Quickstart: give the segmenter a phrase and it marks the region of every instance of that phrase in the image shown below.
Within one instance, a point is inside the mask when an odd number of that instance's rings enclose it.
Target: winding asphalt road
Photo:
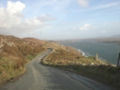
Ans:
[[[73,73],[57,69],[52,67],[48,67],[41,64],[40,63],[41,59],[42,59],[46,56],[51,52],[51,49],[48,49],[48,51],[35,58],[35,59],[26,66],[27,70],[27,72],[17,80],[13,81],[15,82],[10,82],[1,87],[0,86],[0,90],[111,90],[111,89],[99,83],[87,78],[81,76]]]

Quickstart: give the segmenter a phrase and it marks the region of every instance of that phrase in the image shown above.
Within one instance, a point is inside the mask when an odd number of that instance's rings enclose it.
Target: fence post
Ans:
[[[97,53],[96,52],[95,60],[99,60],[99,57]]]
[[[120,67],[120,54],[119,52],[118,57],[117,67]]]

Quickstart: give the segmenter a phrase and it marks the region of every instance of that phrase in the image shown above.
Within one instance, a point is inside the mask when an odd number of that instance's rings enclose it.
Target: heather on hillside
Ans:
[[[38,54],[44,51],[46,49],[43,46],[43,44],[46,42],[39,40],[39,44],[37,38],[36,41],[31,39],[22,39],[11,36],[6,36],[0,35],[0,83],[2,83],[6,81],[7,80],[13,79],[15,77],[21,74],[25,71],[25,68],[24,67],[26,63]]]

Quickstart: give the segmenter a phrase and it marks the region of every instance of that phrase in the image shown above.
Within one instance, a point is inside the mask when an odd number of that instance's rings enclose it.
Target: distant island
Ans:
[[[63,40],[59,40],[55,42],[73,42],[86,41],[95,41],[102,42],[111,43],[115,43],[120,44],[120,35],[114,35],[116,36],[103,37],[90,38],[82,39],[77,39]]]

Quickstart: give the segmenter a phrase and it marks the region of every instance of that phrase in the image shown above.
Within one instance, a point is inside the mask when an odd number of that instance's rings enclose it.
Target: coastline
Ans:
[[[81,53],[82,53],[83,56],[87,57],[87,56],[84,51],[83,51],[80,49],[75,48]]]
[[[73,42],[75,43],[70,42],[72,43],[68,42],[70,43],[64,42],[62,43],[61,41],[61,44],[66,46],[70,46],[77,49],[77,50],[81,52],[83,56],[96,56],[97,53],[99,55],[99,59],[100,59],[106,62],[113,64],[117,64],[118,53],[120,52],[120,45],[116,44],[117,43],[112,43],[98,42],[94,41],[96,42],[89,42],[85,41],[87,42]]]
[[[105,59],[101,57],[100,58],[98,54],[98,60],[100,60],[106,63],[110,63],[111,65],[115,66],[117,65],[109,62]],[[76,49],[80,52],[81,52],[84,57],[94,57],[96,56],[89,55],[89,56],[85,54],[85,52],[80,49]]]
[[[116,82],[114,81],[118,80],[119,74],[119,68],[113,65],[108,63],[101,60],[95,60],[95,58],[93,57],[78,56],[75,54],[73,54],[71,50],[73,50],[73,49],[68,50],[68,48],[66,49],[59,48],[59,49],[54,50],[54,52],[53,52],[46,57],[45,57],[43,61],[42,59],[42,64],[44,65],[53,67],[61,69],[72,72],[76,73],[89,78],[102,83],[111,87],[112,88],[118,89],[119,88],[119,84]],[[75,48],[74,49],[75,51],[75,49],[80,52],[81,51]]]

